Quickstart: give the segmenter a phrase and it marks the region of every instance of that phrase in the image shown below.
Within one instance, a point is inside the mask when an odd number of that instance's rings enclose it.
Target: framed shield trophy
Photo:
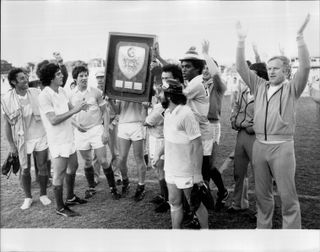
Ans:
[[[105,94],[110,98],[114,99],[137,102],[151,101],[153,78],[150,71],[150,65],[152,57],[152,53],[151,48],[156,41],[156,35],[137,34],[123,33],[109,32],[109,41],[107,53],[105,88]]]

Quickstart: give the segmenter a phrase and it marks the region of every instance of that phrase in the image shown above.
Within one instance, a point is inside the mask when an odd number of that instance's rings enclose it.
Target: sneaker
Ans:
[[[215,208],[217,211],[221,210],[224,206],[226,201],[229,196],[229,194],[228,190],[224,190],[226,191],[222,194],[224,195],[219,194],[219,191],[217,194],[217,201],[215,207]]]
[[[112,196],[112,199],[117,200],[119,200],[121,198],[121,194],[119,194],[116,187],[113,188],[112,187],[110,192]]]
[[[186,228],[193,229],[201,229],[201,228],[198,218],[194,215],[192,220],[184,224],[185,229]]]
[[[65,201],[65,205],[67,206],[72,205],[83,204],[87,203],[87,200],[82,199],[78,197],[75,195],[74,196],[72,199],[68,199]]]
[[[116,181],[116,185],[120,186],[121,184],[122,186],[122,180],[121,179],[117,179]]]
[[[41,203],[45,206],[51,204],[51,200],[46,196],[48,195],[41,195],[43,196],[39,196],[41,197],[39,198]]]
[[[123,180],[122,185],[122,195],[124,198],[127,194],[128,196],[130,185],[130,184],[128,180]]]
[[[155,208],[155,212],[159,213],[163,213],[167,212],[170,208],[170,207],[169,203],[165,201],[166,202],[161,203],[158,207]]]
[[[92,197],[96,194],[96,189],[94,188],[89,188],[89,189],[85,191],[85,199],[88,199]]]
[[[56,214],[61,215],[65,217],[71,217],[80,216],[80,214],[79,213],[72,210],[67,206],[64,206],[64,207],[60,209],[56,209]]]
[[[161,204],[165,202],[166,202],[163,196],[161,195],[156,195],[150,202],[150,203],[157,204]]]
[[[20,208],[23,210],[30,208],[33,201],[32,198],[25,198],[25,199],[22,206]]]
[[[138,184],[134,197],[135,202],[136,201],[140,201],[144,198],[145,194],[145,187],[144,185],[140,185]]]

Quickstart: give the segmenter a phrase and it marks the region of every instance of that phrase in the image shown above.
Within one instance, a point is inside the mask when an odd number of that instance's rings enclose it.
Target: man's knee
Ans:
[[[178,205],[176,205],[169,203],[170,205],[170,211],[173,212],[181,211],[183,206],[181,203]]]

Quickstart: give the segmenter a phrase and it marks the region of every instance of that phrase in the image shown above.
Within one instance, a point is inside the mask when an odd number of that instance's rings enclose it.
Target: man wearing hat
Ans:
[[[153,163],[155,166],[165,150],[165,162],[164,166],[165,174],[165,179],[167,183],[169,194],[169,201],[171,212],[172,228],[177,229],[181,228],[183,217],[182,192],[190,204],[190,196],[193,185],[203,183],[203,180],[201,172],[203,151],[202,148],[201,134],[198,122],[189,106],[186,107],[187,99],[183,92],[182,84],[173,79],[167,79],[162,87],[163,91],[160,96],[162,105],[166,110],[164,116],[164,133],[165,145],[163,150],[156,154]],[[201,228],[208,228],[208,212],[201,202],[199,208],[195,211],[199,220]]]
[[[197,52],[195,47],[191,47],[180,60],[182,69],[183,77],[185,81],[186,87],[183,92],[187,98],[187,103],[193,112],[200,126],[201,136],[203,148],[203,162],[202,173],[205,179],[212,179],[218,188],[217,199],[217,205],[219,205],[227,198],[229,194],[227,190],[224,186],[220,172],[213,165],[210,161],[214,142],[213,134],[208,117],[210,103],[209,100],[209,94],[206,90],[203,83],[203,77],[202,72],[206,63],[203,58],[201,58]]]

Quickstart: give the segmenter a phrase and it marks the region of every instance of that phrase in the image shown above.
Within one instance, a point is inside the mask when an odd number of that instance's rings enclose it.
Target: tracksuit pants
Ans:
[[[301,212],[295,185],[295,174],[296,166],[294,148],[294,141],[290,141],[277,144],[268,144],[262,143],[256,140],[253,146],[253,164],[255,176],[255,189],[257,200],[257,229],[263,229],[272,228],[272,220],[274,209],[273,187],[272,178],[274,178],[276,182],[281,201],[282,215],[283,220],[282,227],[284,229],[301,229]]]
[[[252,160],[252,152],[253,144],[256,138],[254,134],[248,134],[245,129],[241,129],[238,133],[237,138],[235,149],[234,158],[234,176],[235,184],[233,196],[233,203],[236,208],[244,209],[249,208],[248,189],[248,185],[247,170],[249,162]]]

